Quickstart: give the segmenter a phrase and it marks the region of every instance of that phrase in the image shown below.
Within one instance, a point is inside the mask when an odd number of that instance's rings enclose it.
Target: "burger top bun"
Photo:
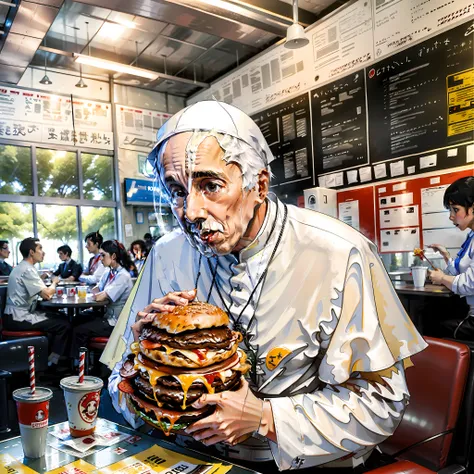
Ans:
[[[198,302],[192,302],[185,306],[176,306],[172,313],[156,313],[152,323],[153,326],[173,334],[179,333],[190,330],[211,328],[229,325],[229,319],[227,314],[219,308],[211,304],[197,301]]]

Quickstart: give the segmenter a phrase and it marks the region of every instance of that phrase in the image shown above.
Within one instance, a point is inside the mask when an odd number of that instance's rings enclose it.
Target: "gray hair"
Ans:
[[[234,163],[241,169],[242,175],[242,188],[246,190],[252,190],[257,184],[260,170],[265,169],[271,174],[270,166],[267,161],[266,157],[261,155],[252,147],[242,140],[228,134],[220,133],[210,130],[194,130],[186,146],[186,157],[188,161],[188,167],[191,173],[194,167],[197,151],[202,142],[208,137],[213,136],[218,142],[220,146],[224,151],[223,160],[227,163]],[[166,140],[161,146],[158,151],[155,162],[155,170],[158,174],[161,182],[161,174],[163,170],[162,159],[168,140]]]

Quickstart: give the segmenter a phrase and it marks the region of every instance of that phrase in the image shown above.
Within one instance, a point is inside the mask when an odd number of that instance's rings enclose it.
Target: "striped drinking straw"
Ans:
[[[32,395],[36,394],[35,393],[36,386],[35,385],[35,347],[33,346],[28,346],[28,354],[29,372],[30,390]]]
[[[84,374],[85,356],[85,352],[81,351],[80,353],[79,362],[79,378],[78,382],[81,383],[85,382],[84,381]]]

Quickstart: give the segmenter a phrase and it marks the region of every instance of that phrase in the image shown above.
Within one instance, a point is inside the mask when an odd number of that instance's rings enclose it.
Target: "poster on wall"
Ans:
[[[313,146],[316,174],[321,174],[329,171],[333,171],[368,163],[367,148],[365,87],[364,71],[360,70],[320,88],[311,91],[312,126],[313,134]]]
[[[56,95],[7,87],[0,87],[0,138],[56,144],[77,146],[100,149],[113,150],[113,142],[111,104],[99,102]]]
[[[216,82],[207,90],[196,95],[187,102],[188,105],[203,100],[217,99],[236,106],[250,115],[283,100],[299,95],[309,89],[360,68],[374,59],[372,9],[372,0],[356,0],[349,3],[342,9],[314,25],[305,34],[310,44],[298,49],[286,49],[283,44],[277,46]]]
[[[472,0],[399,0],[395,2],[391,0],[377,0],[374,4],[374,31],[375,53],[376,58],[392,54],[401,49],[432,34],[441,29],[454,26],[458,23],[464,21],[474,14],[474,5]]]
[[[370,156],[373,163],[427,152],[465,143],[474,140],[474,23],[470,21],[366,68],[369,115]]]
[[[153,147],[156,141],[156,134],[159,129],[172,115],[167,113],[159,112],[147,109],[142,109],[120,105],[116,105],[116,109],[117,125],[119,141],[119,147],[136,151],[149,152]]]
[[[272,185],[292,183],[304,180],[309,188],[313,183],[313,166],[311,148],[311,133],[309,103],[308,93],[304,94],[258,114],[252,117],[261,130],[275,158],[271,165],[272,173],[276,176],[272,180]]]

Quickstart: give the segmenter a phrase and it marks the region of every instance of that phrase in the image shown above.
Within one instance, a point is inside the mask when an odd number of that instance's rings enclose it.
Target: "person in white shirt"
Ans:
[[[173,116],[158,132],[158,142],[149,158],[170,201],[172,210],[181,228],[162,237],[155,245],[141,273],[130,309],[124,312],[109,343],[111,350],[131,343],[142,327],[151,321],[155,312],[172,312],[175,305],[185,305],[194,298],[222,307],[229,315],[232,327],[244,334],[241,345],[252,365],[249,380],[243,381],[240,389],[232,393],[203,395],[193,406],[216,405],[215,413],[191,425],[186,431],[189,436],[176,439],[201,451],[212,445],[219,455],[264,473],[321,466],[351,468],[363,462],[376,445],[392,434],[400,422],[409,397],[404,371],[409,364],[409,357],[426,347],[400,303],[374,245],[356,230],[329,216],[285,204],[269,193],[271,151],[256,124],[237,108],[217,101],[206,101],[191,105]],[[118,390],[122,361],[118,360],[110,378],[108,387],[114,405],[135,428],[141,423],[129,409]],[[112,365],[116,358],[108,350],[103,361]]]
[[[23,240],[20,245],[19,250],[24,258],[12,271],[8,282],[7,301],[4,313],[3,323],[5,328],[14,331],[30,331],[34,330],[47,332],[52,338],[51,352],[48,361],[50,366],[57,364],[60,356],[64,354],[70,333],[70,324],[65,316],[61,314],[40,312],[36,308],[39,296],[45,300],[50,300],[55,293],[58,277],[53,277],[51,286],[47,287],[43,281],[34,265],[43,261],[45,253],[39,240],[31,237]]]
[[[467,176],[457,180],[446,189],[443,200],[445,207],[450,210],[449,220],[461,231],[469,230],[466,239],[456,257],[452,258],[446,248],[440,244],[433,244],[428,246],[441,253],[447,265],[445,272],[439,269],[431,271],[429,277],[433,283],[443,285],[450,289],[456,294],[466,298],[469,308],[468,313],[465,317],[461,317],[442,320],[441,324],[445,331],[445,336],[472,341],[474,337],[474,176]]]
[[[79,276],[79,281],[88,284],[97,284],[105,271],[105,268],[101,260],[100,253],[100,247],[103,242],[103,237],[98,231],[87,234],[84,240],[86,245],[86,248],[92,256],[89,261],[86,271]]]
[[[147,248],[146,243],[142,240],[136,240],[131,243],[129,253],[138,273],[140,272],[146,259],[147,253]]]
[[[129,273],[127,269],[130,263],[130,259],[124,246],[116,240],[109,240],[102,243],[100,251],[101,260],[106,270],[103,274],[97,286],[93,290],[95,301],[109,301],[104,316],[93,312],[86,314],[74,321],[72,340],[71,354],[73,358],[77,359],[79,354],[79,348],[87,345],[87,342],[90,337],[106,337],[110,335],[115,325],[121,310],[131,291],[133,284]]]

